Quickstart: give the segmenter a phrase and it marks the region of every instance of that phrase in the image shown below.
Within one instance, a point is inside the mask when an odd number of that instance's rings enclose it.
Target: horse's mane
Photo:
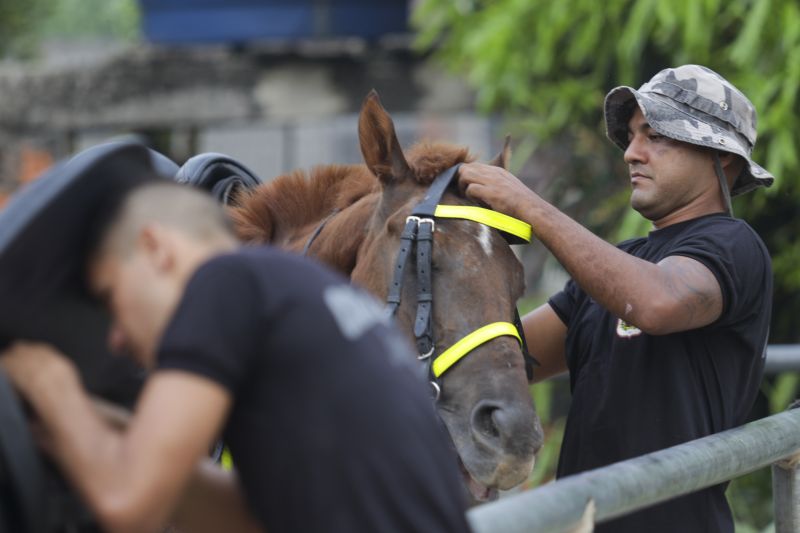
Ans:
[[[243,241],[262,243],[276,241],[289,232],[317,223],[335,211],[341,211],[373,193],[380,192],[380,183],[364,164],[358,165],[325,165],[314,167],[309,173],[299,169],[280,176],[242,195],[231,213],[237,233]],[[406,158],[415,180],[421,185],[429,185],[438,174],[457,163],[472,161],[474,158],[465,147],[450,144],[421,142],[410,148],[406,154]]]

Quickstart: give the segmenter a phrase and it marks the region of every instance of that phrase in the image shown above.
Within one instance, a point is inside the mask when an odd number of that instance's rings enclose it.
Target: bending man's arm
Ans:
[[[44,344],[16,343],[0,357],[0,362],[16,387],[34,408],[48,436],[48,450],[106,529],[115,532],[138,531],[157,531],[165,525],[191,481],[203,483],[204,474],[195,470],[221,427],[231,403],[230,395],[223,387],[209,380],[185,372],[161,371],[150,378],[141,394],[134,416],[125,431],[118,431],[102,419],[80,384],[76,371],[69,361]],[[187,505],[179,509],[178,517],[186,517]],[[238,490],[231,498],[241,500]],[[246,516],[242,523],[252,522]],[[211,480],[214,488],[221,485]]]
[[[462,166],[459,172],[461,185],[467,195],[495,209],[530,223],[537,238],[548,248],[585,292],[616,316],[650,334],[664,334],[698,328],[709,324],[718,318],[722,311],[722,296],[718,281],[707,267],[694,259],[676,256],[668,257],[656,264],[631,256],[601,239],[542,199],[511,174],[501,168],[477,163]]]

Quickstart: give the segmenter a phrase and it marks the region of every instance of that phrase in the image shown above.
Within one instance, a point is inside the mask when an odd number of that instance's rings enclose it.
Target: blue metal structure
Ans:
[[[169,44],[198,44],[203,43],[244,44],[253,42],[321,38],[357,37],[374,40],[386,34],[406,32],[408,27],[408,0],[140,0],[143,32],[150,42]]]

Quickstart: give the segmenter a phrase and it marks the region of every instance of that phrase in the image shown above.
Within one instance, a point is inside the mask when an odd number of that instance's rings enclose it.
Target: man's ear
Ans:
[[[720,162],[726,175],[729,187],[732,187],[745,168],[745,160],[740,156],[730,152],[718,151]]]
[[[173,245],[171,236],[164,228],[157,224],[145,224],[141,230],[137,242],[138,246],[153,267],[160,272],[171,270],[175,264],[175,248]]]
[[[742,158],[736,154],[730,152],[724,151],[717,151],[719,158],[723,168],[727,168],[729,166],[738,162],[743,162]]]

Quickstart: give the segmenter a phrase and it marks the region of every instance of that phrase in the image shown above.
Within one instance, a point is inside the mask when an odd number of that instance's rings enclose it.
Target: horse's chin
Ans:
[[[463,463],[459,459],[459,464],[465,485],[472,501],[472,505],[476,505],[496,500],[498,497],[499,493],[497,488],[487,486],[475,480],[465,467]]]

